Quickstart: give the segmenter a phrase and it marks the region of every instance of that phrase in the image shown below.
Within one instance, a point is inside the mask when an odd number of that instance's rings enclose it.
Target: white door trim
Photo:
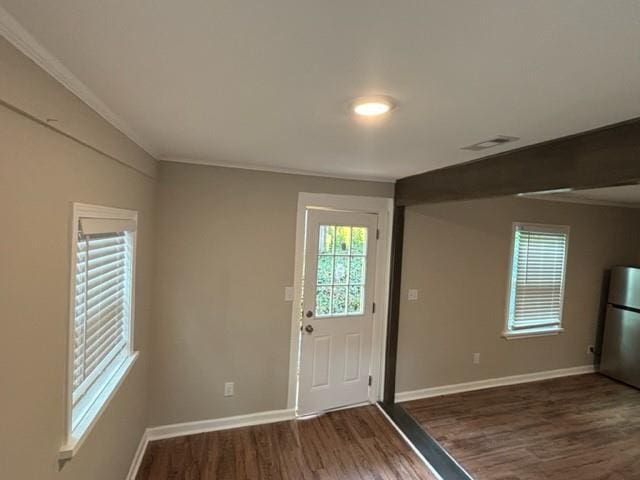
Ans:
[[[393,211],[393,198],[308,193],[300,192],[298,197],[294,278],[293,282],[294,294],[292,307],[288,394],[287,409],[295,409],[297,405],[297,383],[300,347],[300,309],[302,289],[302,274],[304,258],[305,230],[305,213],[307,208],[314,208],[360,212],[377,214],[380,234],[376,251],[376,272],[374,286],[374,301],[376,305],[376,311],[373,317],[373,325],[371,367],[372,385],[369,391],[369,401],[374,402],[382,400],[385,344],[387,328],[387,310],[389,287],[390,252],[391,242],[391,230]]]

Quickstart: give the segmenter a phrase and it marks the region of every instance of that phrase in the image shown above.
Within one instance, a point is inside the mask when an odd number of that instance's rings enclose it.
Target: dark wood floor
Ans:
[[[374,405],[333,412],[312,419],[277,423],[195,435],[151,442],[148,447],[136,480],[152,480],[182,479],[187,480],[234,479],[356,479],[360,480],[371,479],[420,479],[431,480],[435,478],[417,456],[406,444]]]
[[[640,479],[640,391],[595,374],[590,374],[406,402],[402,404],[412,416],[453,455],[464,468],[477,480],[520,479],[584,480],[599,479]]]

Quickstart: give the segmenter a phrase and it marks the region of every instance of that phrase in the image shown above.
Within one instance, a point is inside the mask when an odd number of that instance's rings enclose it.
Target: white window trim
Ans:
[[[67,351],[67,374],[65,398],[66,403],[65,440],[59,451],[59,460],[68,460],[75,455],[90,433],[131,370],[140,353],[133,350],[134,337],[136,250],[137,231],[131,232],[132,238],[132,257],[131,261],[132,277],[130,307],[130,326],[128,330],[128,356],[121,366],[116,370],[102,392],[92,405],[80,424],[72,429],[73,389],[73,377],[70,367],[73,363],[74,324],[76,243],[79,219],[83,217],[131,220],[137,224],[137,211],[79,203],[73,203],[71,229],[69,311],[68,340]]]
[[[504,329],[501,336],[507,340],[532,338],[557,335],[564,332],[563,323],[564,300],[566,281],[566,270],[569,250],[570,232],[570,227],[565,225],[561,225],[530,223],[514,222],[512,226],[510,249],[510,257],[508,273],[507,289],[505,307],[505,322]],[[563,269],[563,280],[561,292],[562,305],[560,311],[558,326],[541,327],[533,327],[516,331],[510,329],[510,304],[513,276],[514,248],[515,246],[516,228],[533,229],[541,231],[547,230],[554,233],[561,232],[566,234],[565,255]]]

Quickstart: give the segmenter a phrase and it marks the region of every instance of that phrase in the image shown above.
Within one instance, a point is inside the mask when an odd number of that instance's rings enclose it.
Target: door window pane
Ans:
[[[349,286],[348,295],[348,314],[362,314],[364,311],[363,305],[363,301],[364,287],[360,286]]]
[[[343,315],[347,313],[347,286],[335,286],[333,291],[332,314],[335,315]]]
[[[322,255],[318,257],[317,278],[317,285],[331,285],[333,276],[333,263],[334,257],[331,255]]]
[[[334,284],[337,285],[348,285],[349,263],[349,256],[336,256],[335,259]]]
[[[361,256],[357,257],[350,257],[350,264],[349,285],[360,285],[364,284],[365,278],[365,257]]]
[[[367,229],[363,227],[352,227],[351,244],[351,255],[364,255],[366,251],[366,237]]]
[[[335,235],[335,226],[321,225],[319,233],[319,254],[328,254],[332,255],[334,253]]]
[[[337,225],[320,225],[316,277],[317,281],[315,313],[316,317],[344,316],[349,315],[363,315],[365,308],[365,299],[366,261],[368,234],[368,229],[364,227]]]
[[[347,226],[335,226],[336,236],[336,255],[349,255],[350,250],[351,238],[351,227]]]
[[[316,291],[316,316],[327,316],[331,314],[331,287],[318,287]]]

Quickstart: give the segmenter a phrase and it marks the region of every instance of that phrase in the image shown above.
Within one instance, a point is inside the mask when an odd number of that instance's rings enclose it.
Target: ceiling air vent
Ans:
[[[463,150],[478,151],[493,147],[518,140],[519,140],[519,137],[506,136],[502,135],[495,136],[496,137],[464,147],[462,147]]]

